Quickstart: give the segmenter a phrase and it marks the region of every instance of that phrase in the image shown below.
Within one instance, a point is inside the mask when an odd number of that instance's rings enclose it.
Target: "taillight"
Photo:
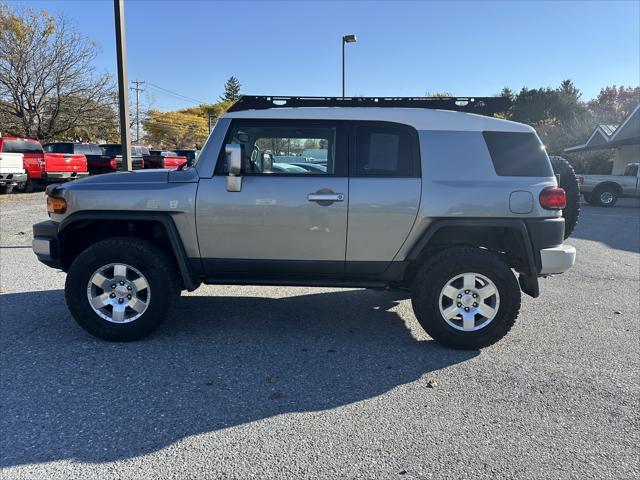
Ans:
[[[112,170],[117,170],[117,161],[116,157],[113,157],[110,161],[109,163]]]
[[[548,187],[541,191],[539,198],[540,205],[544,208],[550,210],[557,210],[562,209],[566,207],[566,193],[564,189],[559,187]]]
[[[584,183],[584,176],[577,176],[577,180],[579,185],[583,185]]]

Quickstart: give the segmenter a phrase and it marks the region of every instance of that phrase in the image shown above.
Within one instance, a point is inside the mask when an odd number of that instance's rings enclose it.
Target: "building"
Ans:
[[[590,137],[584,144],[567,148],[563,151],[569,153],[611,149],[616,149],[611,175],[622,175],[628,163],[640,162],[640,103],[624,120],[620,125],[613,125],[603,124],[597,125]]]

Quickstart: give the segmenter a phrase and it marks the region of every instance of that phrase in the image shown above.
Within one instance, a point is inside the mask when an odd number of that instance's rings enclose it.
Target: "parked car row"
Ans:
[[[69,142],[53,142],[42,145],[37,140],[11,137],[0,137],[0,193],[9,193],[14,189],[24,192],[32,191],[35,184],[44,184],[68,181],[87,176],[113,172],[122,169],[122,149],[120,144],[104,144]],[[133,170],[154,168],[169,169],[177,168],[184,163],[192,161],[196,154],[196,150],[180,150],[174,151],[150,150],[145,146],[132,145],[132,166]]]

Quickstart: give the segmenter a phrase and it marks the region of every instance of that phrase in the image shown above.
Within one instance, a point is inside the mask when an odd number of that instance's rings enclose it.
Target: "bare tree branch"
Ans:
[[[85,139],[112,137],[117,130],[114,82],[109,75],[97,75],[93,63],[99,51],[94,43],[76,31],[63,15],[53,16],[44,11],[36,11],[29,8],[15,12],[6,4],[0,2],[0,113],[0,131],[19,136],[32,137],[44,140],[66,136]]]

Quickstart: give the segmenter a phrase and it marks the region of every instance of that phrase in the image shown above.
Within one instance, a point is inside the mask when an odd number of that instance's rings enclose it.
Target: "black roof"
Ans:
[[[300,97],[278,96],[257,96],[243,95],[227,110],[231,112],[280,108],[305,107],[371,107],[394,108],[416,108],[449,110],[487,115],[505,111],[512,105],[508,97]]]

